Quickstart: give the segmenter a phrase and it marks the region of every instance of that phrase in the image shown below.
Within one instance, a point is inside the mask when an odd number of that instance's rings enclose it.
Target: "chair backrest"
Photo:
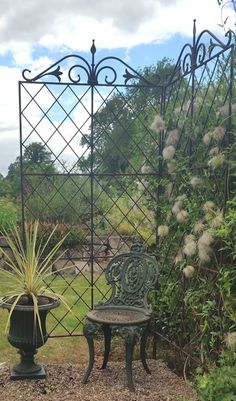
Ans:
[[[112,258],[109,262],[105,270],[105,274],[107,281],[112,287],[112,292],[110,297],[103,305],[106,307],[112,306],[141,308],[150,311],[151,309],[147,301],[147,294],[150,289],[153,288],[157,280],[159,270],[156,258],[145,253],[143,245],[139,243],[135,243],[130,247],[130,252],[121,254]]]

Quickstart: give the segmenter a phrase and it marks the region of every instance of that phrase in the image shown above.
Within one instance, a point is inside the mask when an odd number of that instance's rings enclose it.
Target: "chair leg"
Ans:
[[[138,329],[135,327],[124,327],[118,331],[124,339],[125,340],[126,360],[126,371],[127,377],[128,387],[130,391],[135,391],[133,379],[132,367],[133,355],[134,347],[138,339],[138,333],[136,329]]]
[[[141,336],[140,351],[140,356],[143,366],[145,370],[148,374],[151,374],[151,372],[147,364],[146,359],[146,345],[148,334],[148,329],[146,328],[143,333],[142,338]]]
[[[93,338],[95,333],[97,332],[97,325],[96,325],[91,322],[85,322],[85,324],[83,330],[84,335],[87,340],[89,349],[89,362],[87,370],[83,378],[82,382],[83,384],[87,383],[88,379],[93,368],[94,362],[94,342]]]
[[[105,369],[107,365],[109,357],[111,342],[111,329],[109,325],[104,324],[102,328],[103,329],[104,337],[104,352],[103,365],[102,363],[101,369]]]
[[[135,391],[133,379],[132,365],[133,357],[133,352],[135,343],[134,339],[132,342],[126,342],[125,347],[126,345],[126,370],[128,386],[130,390],[131,391]]]

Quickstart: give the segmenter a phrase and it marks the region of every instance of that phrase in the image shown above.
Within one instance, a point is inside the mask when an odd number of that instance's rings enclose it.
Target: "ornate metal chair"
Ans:
[[[112,290],[110,298],[106,302],[99,301],[97,305],[87,314],[84,326],[84,335],[87,339],[89,350],[89,362],[87,370],[83,379],[83,383],[86,383],[93,368],[94,360],[94,344],[93,337],[102,329],[104,336],[104,357],[101,369],[105,369],[108,361],[110,349],[112,331],[121,336],[125,341],[126,363],[126,370],[128,386],[131,391],[134,391],[134,387],[132,371],[132,363],[134,346],[140,339],[140,357],[144,368],[149,375],[151,373],[146,362],[146,354],[145,350],[149,324],[151,316],[151,307],[147,302],[147,295],[149,290],[154,287],[157,280],[158,270],[157,262],[155,258],[145,253],[142,244],[138,243],[131,246],[130,252],[113,257],[109,262],[105,270],[105,274],[108,284],[111,284]]]

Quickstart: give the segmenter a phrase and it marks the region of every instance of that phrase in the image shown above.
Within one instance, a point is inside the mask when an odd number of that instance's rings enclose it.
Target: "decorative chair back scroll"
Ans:
[[[105,274],[108,284],[111,284],[112,288],[112,293],[109,299],[104,303],[100,303],[95,306],[96,309],[99,305],[106,306],[130,307],[146,309],[147,311],[151,311],[151,305],[148,305],[147,300],[147,294],[150,289],[153,288],[157,280],[158,271],[155,259],[151,256],[145,254],[143,245],[139,244],[135,244],[131,246],[131,252],[115,256],[108,264],[105,270]]]

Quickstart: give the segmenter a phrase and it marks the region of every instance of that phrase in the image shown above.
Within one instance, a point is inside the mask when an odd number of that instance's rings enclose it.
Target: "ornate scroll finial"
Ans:
[[[93,55],[96,53],[95,40],[94,38],[92,41],[93,42],[90,50]]]

